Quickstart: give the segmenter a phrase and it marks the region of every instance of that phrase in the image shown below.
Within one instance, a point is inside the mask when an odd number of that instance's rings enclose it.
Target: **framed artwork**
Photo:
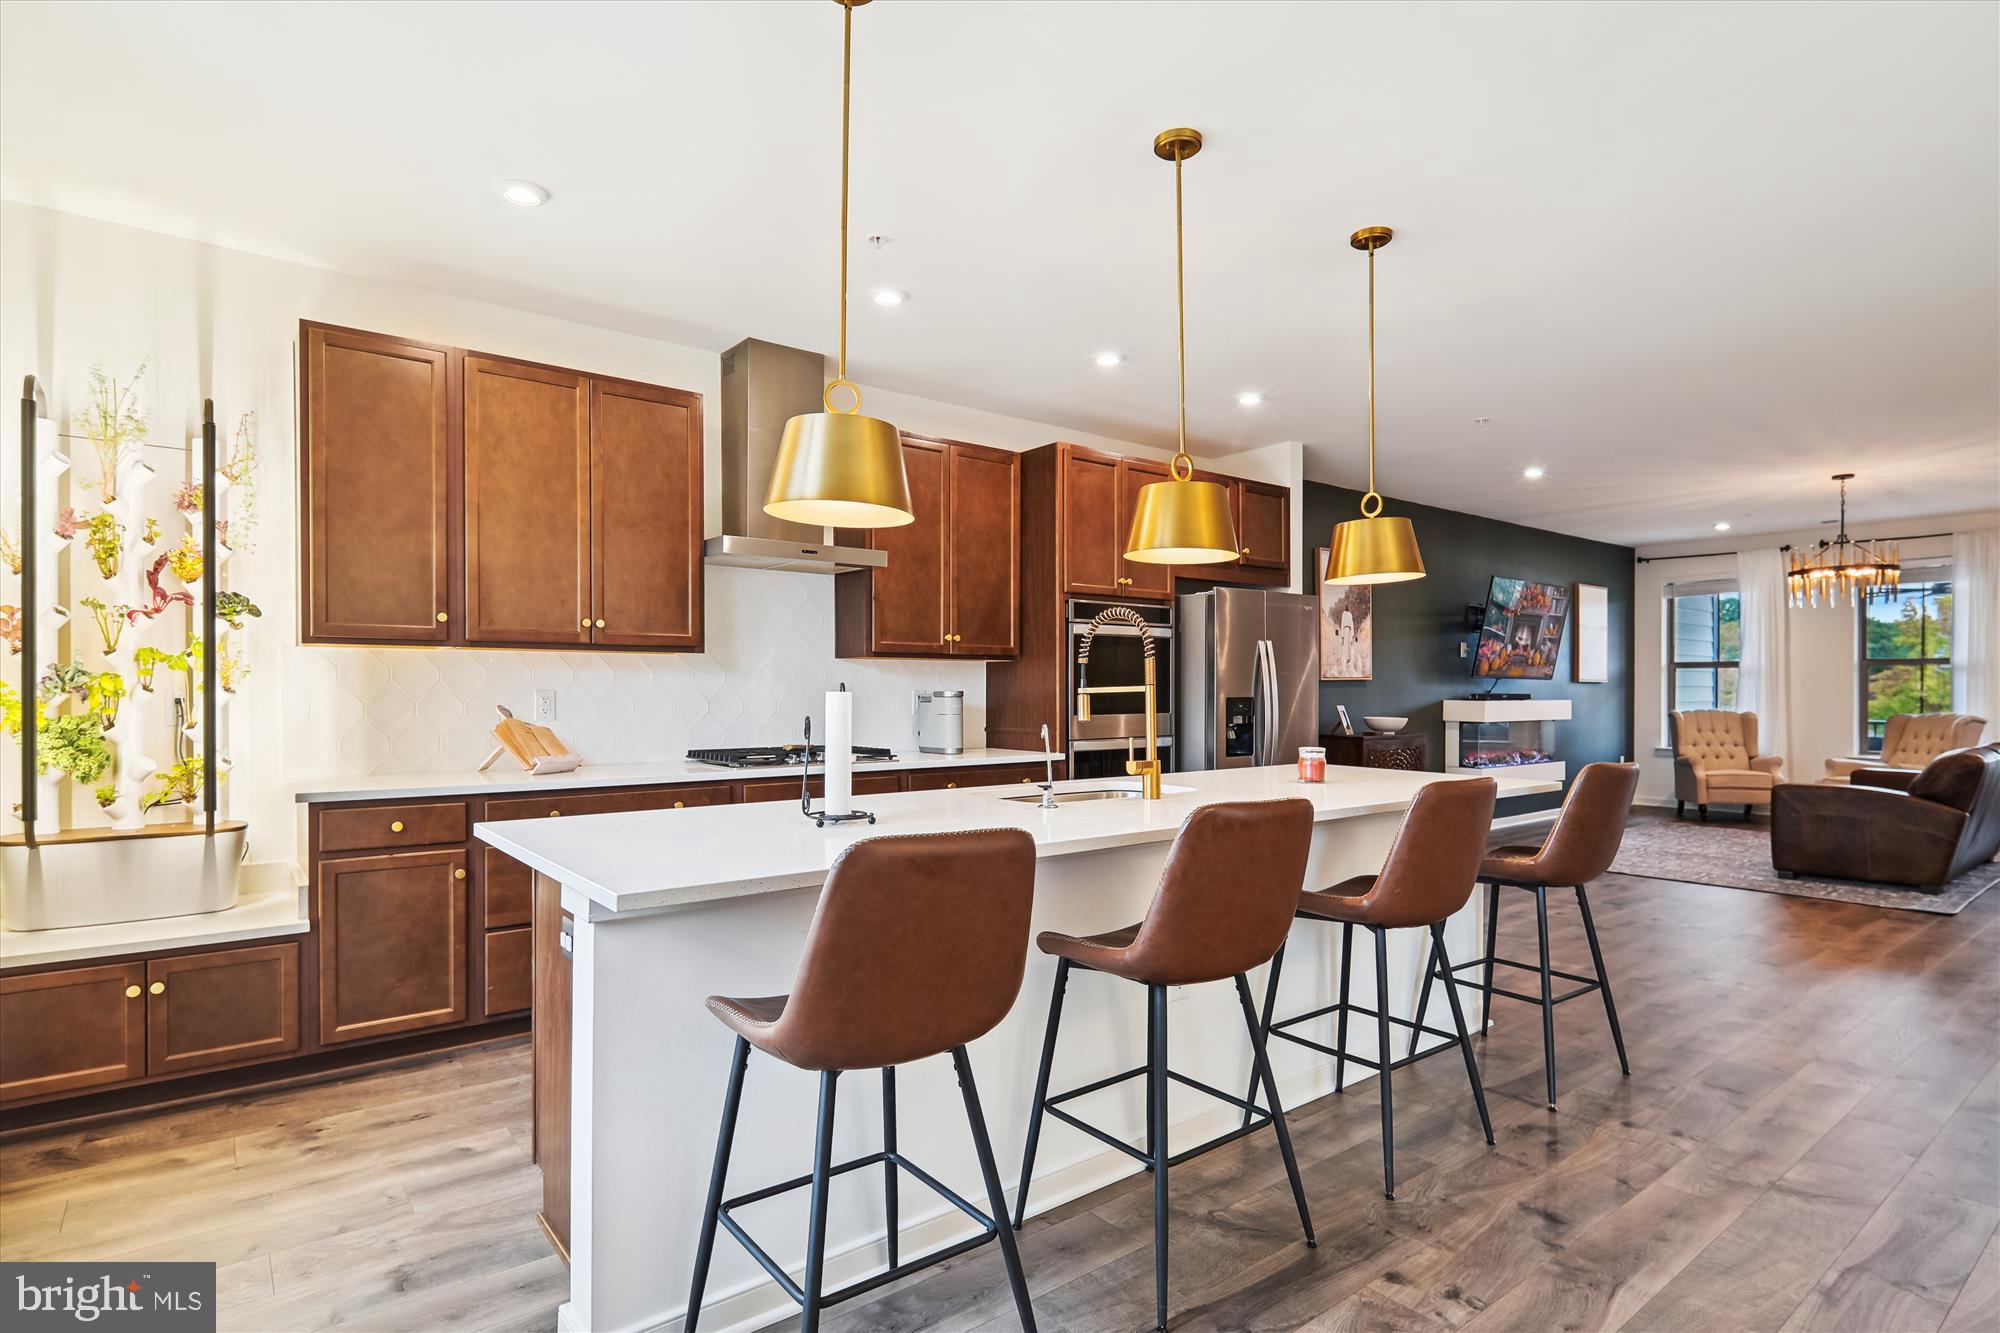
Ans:
[[[1343,736],[1352,736],[1356,735],[1351,718],[1344,704],[1336,704],[1335,709],[1340,730],[1339,734]]]
[[[1605,683],[1608,679],[1608,591],[1604,586],[1579,583],[1575,585],[1574,602],[1577,631],[1573,655],[1573,678],[1578,683]]]
[[[1315,548],[1315,581],[1318,588],[1321,679],[1325,681],[1367,681],[1372,679],[1372,587],[1365,585],[1328,585],[1324,579],[1330,557],[1330,548]]]

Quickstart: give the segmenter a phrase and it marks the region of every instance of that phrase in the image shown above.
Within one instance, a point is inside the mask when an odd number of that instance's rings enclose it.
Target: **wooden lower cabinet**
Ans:
[[[494,1018],[530,1009],[532,997],[531,964],[531,927],[521,927],[489,931],[484,934],[484,965],[485,987],[483,1011],[485,1017]]]
[[[548,876],[535,874],[533,896],[533,1059],[532,1078],[534,1113],[532,1136],[534,1155],[543,1175],[543,1206],[538,1219],[566,1263],[569,1259],[570,1223],[571,1059],[572,1027],[572,963],[566,928],[571,917],[562,909],[560,885]]]
[[[135,961],[0,978],[0,1103],[84,1090],[140,1077],[145,1073],[146,1043],[145,965]]]
[[[147,963],[146,1032],[148,1074],[161,1074],[227,1065],[292,1053],[300,1049],[299,943],[290,941],[275,944],[154,959]]]
[[[461,848],[322,859],[318,864],[319,1041],[327,1045],[457,1023],[467,1017],[467,850]]]
[[[1045,769],[1041,766],[994,766],[937,769],[914,771],[908,775],[908,791],[923,791],[981,787],[1005,784],[1035,784],[1044,780]],[[1062,777],[1063,765],[1059,762],[1056,766],[1057,778]]]

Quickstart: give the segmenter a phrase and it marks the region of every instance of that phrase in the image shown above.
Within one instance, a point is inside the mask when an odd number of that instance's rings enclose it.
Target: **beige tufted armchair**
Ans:
[[[1883,748],[1879,756],[1837,758],[1825,760],[1826,781],[1846,781],[1854,771],[1864,768],[1883,768],[1917,772],[1943,752],[1978,746],[1987,720],[1983,717],[1945,713],[1891,716],[1886,723]]]
[[[1697,804],[1700,819],[1706,821],[1708,804],[1743,804],[1746,820],[1753,806],[1770,806],[1773,786],[1780,780],[1783,757],[1757,753],[1757,716],[1753,713],[1706,710],[1669,713],[1670,743],[1675,755],[1675,789],[1678,817],[1690,801]]]

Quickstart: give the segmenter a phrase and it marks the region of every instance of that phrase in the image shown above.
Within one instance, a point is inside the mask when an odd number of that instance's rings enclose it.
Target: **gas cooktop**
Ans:
[[[784,746],[694,749],[687,752],[687,759],[692,762],[727,768],[756,768],[800,765],[808,760],[807,746],[789,744]],[[853,757],[857,762],[890,760],[895,758],[894,752],[882,747],[851,746]],[[824,746],[815,744],[810,747],[810,761],[816,766],[823,766],[825,759]]]

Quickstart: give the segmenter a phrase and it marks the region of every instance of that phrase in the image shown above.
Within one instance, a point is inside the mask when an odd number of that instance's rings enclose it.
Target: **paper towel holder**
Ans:
[[[801,808],[803,813],[814,821],[817,827],[823,828],[830,823],[838,824],[865,820],[870,825],[876,824],[876,816],[872,813],[858,809],[846,814],[835,814],[812,810],[810,793],[811,759],[811,718],[809,714],[804,719],[804,732],[803,767],[801,793]]]

